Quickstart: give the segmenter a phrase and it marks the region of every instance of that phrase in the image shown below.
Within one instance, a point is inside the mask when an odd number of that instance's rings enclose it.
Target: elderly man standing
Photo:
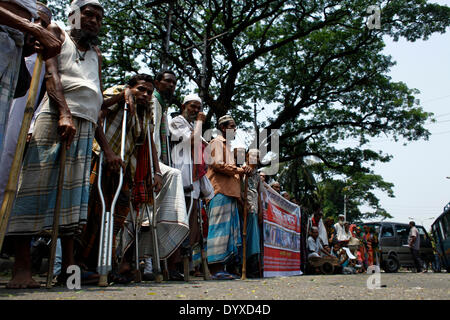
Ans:
[[[6,129],[9,115],[9,111],[14,96],[19,73],[20,64],[22,59],[22,52],[24,44],[24,33],[33,36],[42,46],[44,59],[49,59],[59,53],[61,49],[61,41],[43,26],[31,22],[31,18],[38,18],[36,0],[8,0],[6,1],[0,1],[0,41],[1,45],[0,58],[0,154],[2,153],[4,136]]]
[[[211,199],[214,195],[214,190],[209,180],[206,176],[207,169],[203,157],[203,149],[207,144],[202,135],[202,126],[206,119],[205,114],[201,111],[202,107],[202,100],[198,95],[190,94],[185,97],[181,109],[181,114],[171,120],[169,127],[172,139],[175,144],[172,154],[174,168],[181,169],[187,209],[192,206],[189,218],[189,239],[183,245],[182,255],[186,256],[190,255],[190,249],[200,241],[200,226],[198,222],[198,216],[201,212],[197,202],[201,198]]]
[[[240,176],[246,174],[248,175],[252,173],[252,169],[247,166],[238,168],[234,162],[234,156],[230,145],[235,136],[236,126],[234,119],[230,115],[226,115],[218,119],[219,135],[211,141],[208,147],[211,157],[208,161],[209,163],[207,175],[211,182],[214,188],[214,198],[210,201],[208,209],[208,216],[209,222],[207,246],[207,256],[210,269],[214,279],[223,280],[231,280],[237,278],[224,270],[225,264],[231,261],[232,258],[239,258],[239,248],[242,244],[239,216],[238,213],[237,201],[241,196]]]
[[[94,135],[105,152],[105,157],[112,168],[119,168],[123,161],[110,149],[100,125],[95,129],[100,109],[105,108],[117,102],[121,95],[103,101],[101,86],[101,54],[96,45],[103,17],[103,8],[97,0],[74,0],[71,5],[69,20],[72,25],[69,34],[53,24],[50,28],[63,44],[61,54],[46,61],[46,81],[47,93],[43,100],[41,111],[37,118],[34,132],[22,166],[17,196],[8,227],[8,236],[15,236],[15,247],[16,257],[12,280],[8,283],[7,288],[34,288],[40,285],[31,278],[30,257],[30,237],[52,228],[57,189],[57,180],[60,164],[61,141],[66,141],[67,159],[65,167],[65,179],[62,193],[59,236],[61,237],[62,251],[62,271],[59,279],[63,284],[67,275],[65,271],[68,266],[75,264],[73,255],[74,235],[80,232],[82,225],[86,223],[89,192],[89,182],[92,146]]]

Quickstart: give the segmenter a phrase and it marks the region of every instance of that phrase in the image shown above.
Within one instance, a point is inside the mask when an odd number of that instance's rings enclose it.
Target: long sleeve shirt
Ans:
[[[227,145],[226,139],[220,135],[211,141],[208,147],[211,157],[208,168],[207,176],[214,188],[214,194],[220,193],[231,197],[240,198],[241,194],[240,187],[240,179],[237,173],[237,167],[234,161],[234,156],[228,143]]]

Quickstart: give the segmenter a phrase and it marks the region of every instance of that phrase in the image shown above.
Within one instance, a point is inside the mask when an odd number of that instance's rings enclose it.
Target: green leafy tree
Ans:
[[[387,75],[395,62],[383,52],[385,36],[396,40],[403,38],[409,41],[425,40],[435,33],[444,33],[450,24],[450,8],[422,0],[381,0],[377,2],[381,9],[381,29],[370,29],[365,25],[369,14],[366,9],[375,3],[371,0],[257,0],[253,1],[219,0],[156,1],[144,0],[103,0],[105,14],[101,49],[105,56],[104,75],[106,84],[123,83],[129,74],[139,71],[144,66],[155,74],[165,62],[179,74],[179,95],[195,87],[203,97],[208,123],[227,113],[232,113],[239,124],[249,123],[253,118],[251,106],[255,103],[275,106],[275,111],[263,124],[266,129],[280,129],[280,161],[297,165],[296,159],[316,158],[333,171],[348,177],[359,173],[368,177],[374,175],[369,166],[376,162],[388,162],[392,157],[366,146],[371,138],[383,136],[410,141],[429,138],[430,132],[423,126],[432,115],[424,111],[415,97],[419,90],[410,88],[403,82],[395,82]],[[52,0],[48,2],[57,12],[61,19],[68,0]],[[357,142],[354,147],[340,148],[339,143],[350,139]],[[165,46],[169,20],[171,21],[170,46],[167,51]],[[380,181],[372,181],[375,187]],[[303,179],[301,172],[296,177]],[[206,38],[208,46],[203,47]]]

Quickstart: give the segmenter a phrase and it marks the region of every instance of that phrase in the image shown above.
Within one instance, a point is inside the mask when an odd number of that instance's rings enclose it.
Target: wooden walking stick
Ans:
[[[51,245],[50,256],[48,266],[48,270],[46,288],[52,288],[53,272],[56,253],[56,249],[59,230],[59,221],[61,206],[62,191],[64,182],[65,169],[66,155],[67,144],[67,140],[64,140],[61,145],[60,162],[60,167],[58,177],[58,186],[55,205],[54,211],[52,233]],[[61,273],[65,272],[61,269]]]
[[[34,112],[39,85],[39,81],[43,62],[41,54],[38,54],[35,64],[31,82],[25,110],[14,157],[9,175],[9,179],[5,190],[4,197],[0,213],[0,252],[2,247],[10,215],[13,205],[17,188],[19,172],[20,172],[27,136]]]
[[[244,217],[243,226],[243,256],[242,273],[241,280],[245,280],[247,279],[246,274],[246,249],[247,242],[246,244],[247,226],[247,221],[248,209],[247,205],[248,185],[248,177],[246,176],[243,178],[245,179],[244,190],[244,208],[243,213]]]
[[[201,262],[203,270],[203,276],[204,280],[212,280],[211,275],[208,267],[206,249],[205,251],[206,244],[206,240],[203,235],[203,229],[202,208],[202,202],[200,198],[198,201],[199,203],[198,208],[199,206],[198,214],[198,218],[200,229],[200,238],[201,258],[202,262]]]
[[[190,201],[189,208],[187,212],[187,218],[189,222],[190,220],[190,216],[192,213],[194,200],[193,197],[193,189],[194,191],[193,182],[192,172],[193,168],[191,161],[188,165],[189,167],[189,173],[190,185],[187,187],[185,187],[185,192],[189,192],[189,197]],[[188,243],[187,247],[182,248],[182,255],[184,274],[184,279],[187,283],[189,280],[189,250],[191,249],[189,243],[189,237],[184,241],[187,241]]]

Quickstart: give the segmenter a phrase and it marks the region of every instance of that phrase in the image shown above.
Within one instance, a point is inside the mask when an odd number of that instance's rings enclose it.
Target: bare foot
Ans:
[[[8,283],[6,286],[7,289],[31,289],[40,288],[41,286],[39,283],[32,279],[31,272],[23,270],[15,272],[13,277]]]

